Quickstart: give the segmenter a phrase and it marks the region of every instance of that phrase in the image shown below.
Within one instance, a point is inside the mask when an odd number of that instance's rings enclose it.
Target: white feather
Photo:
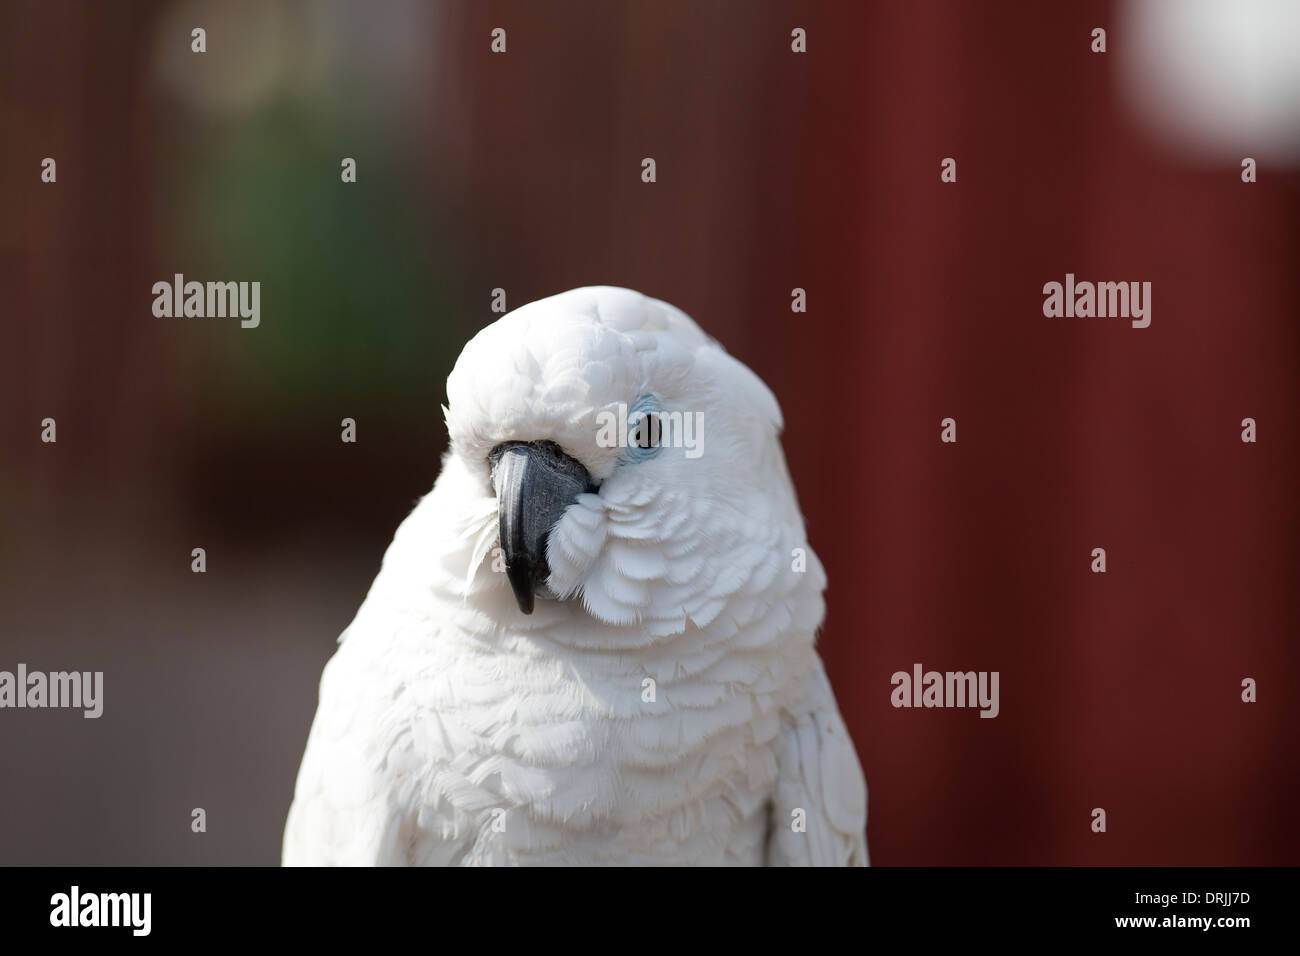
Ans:
[[[580,289],[525,306],[483,330],[467,345],[448,382],[450,449],[437,483],[397,531],[375,582],[322,677],[320,702],[302,763],[283,843],[285,864],[866,864],[866,792],[861,770],[812,643],[823,614],[824,572],[809,546],[779,444],[780,411],[766,387],[673,307],[625,289]],[[548,587],[565,600],[538,599],[533,615],[520,614],[504,576],[487,559],[499,542],[486,456],[502,441],[545,438],[582,462],[602,487],[572,504],[550,534]],[[597,441],[597,415],[649,393],[668,410],[703,414],[706,443],[698,459],[667,447],[650,460],[633,462]],[[795,548],[806,552],[806,571],[793,570]],[[792,827],[794,810],[804,811],[806,828]]]

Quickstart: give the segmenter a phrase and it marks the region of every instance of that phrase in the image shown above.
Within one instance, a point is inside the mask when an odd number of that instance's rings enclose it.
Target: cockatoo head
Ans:
[[[747,367],[730,357],[685,314],[666,303],[618,287],[580,288],[525,305],[482,330],[467,344],[448,380],[450,450],[483,495],[493,499],[506,580],[485,589],[499,600],[506,581],[522,614],[582,612],[607,625],[637,625],[662,636],[711,622],[734,594],[764,584],[789,557],[778,538],[792,536],[802,544],[802,524],[779,446],[780,412],[772,393]]]

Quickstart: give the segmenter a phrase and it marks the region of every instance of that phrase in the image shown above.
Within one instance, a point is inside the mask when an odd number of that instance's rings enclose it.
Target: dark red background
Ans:
[[[1297,622],[1300,335],[1294,288],[1300,221],[1295,174],[1263,166],[1258,184],[1243,185],[1236,164],[1202,165],[1148,138],[1123,103],[1112,54],[1089,53],[1090,29],[1115,26],[1109,4],[965,3],[592,3],[381,4],[340,27],[326,87],[286,84],[241,110],[196,109],[170,88],[157,51],[188,46],[188,25],[209,23],[209,53],[182,66],[203,96],[303,53],[331,8],[286,5],[280,33],[242,5],[7,3],[0,9],[0,116],[3,120],[0,369],[0,666],[104,668],[108,699],[100,722],[64,713],[0,713],[0,863],[274,862],[322,663],[363,596],[394,526],[437,475],[444,379],[462,342],[489,320],[490,289],[505,287],[510,307],[581,284],[624,284],[680,305],[770,383],[786,410],[786,452],[830,586],[822,651],[869,780],[871,857],[878,864],[1271,864],[1300,862]],[[151,317],[149,286],[174,273],[263,280],[263,329],[177,324]],[[917,663],[939,670],[999,670],[1002,714],[891,708],[889,675]],[[1041,287],[1070,271],[1081,279],[1151,281],[1153,323],[1043,317]],[[359,183],[338,184],[339,156],[358,157]],[[362,441],[341,446],[337,422],[356,415]],[[189,548],[208,547],[209,574],[189,573]],[[39,183],[41,157],[59,158],[59,184]],[[57,447],[38,442],[44,416],[59,419]],[[508,28],[508,54],[488,53],[492,27]],[[209,810],[209,834],[189,833],[194,806]],[[792,27],[808,29],[809,53],[790,54]],[[958,444],[939,443],[940,419],[958,420]],[[641,157],[656,157],[658,183],[640,183]],[[957,158],[958,183],[940,183],[939,161]],[[790,314],[794,286],[807,289],[808,314]],[[1109,572],[1090,574],[1092,548],[1106,548]],[[1108,833],[1090,832],[1092,808],[1107,809]],[[1258,420],[1258,444],[1239,441],[1246,416]],[[1245,676],[1258,680],[1258,703],[1240,701]]]

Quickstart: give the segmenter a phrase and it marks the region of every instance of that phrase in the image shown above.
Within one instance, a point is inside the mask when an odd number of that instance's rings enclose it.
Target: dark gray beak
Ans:
[[[493,484],[498,500],[500,544],[503,550],[507,575],[521,611],[526,614],[533,613],[535,592],[550,574],[545,557],[545,549],[550,532],[568,507],[581,494],[598,490],[584,466],[551,441],[506,442],[493,449],[489,456]]]

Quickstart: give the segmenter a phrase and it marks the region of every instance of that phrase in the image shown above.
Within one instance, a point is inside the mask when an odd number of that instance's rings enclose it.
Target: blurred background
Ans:
[[[74,711],[0,711],[0,864],[274,864],[323,665],[365,594],[393,530],[438,474],[445,379],[464,341],[491,319],[492,289],[505,288],[509,308],[582,284],[626,285],[681,306],[769,383],[785,407],[787,455],[830,586],[822,651],[869,780],[871,853],[875,864],[1300,864],[1300,650],[1299,402],[1300,34],[1294,3],[796,2],[89,2],[0,0],[0,669],[103,670],[106,710],[97,722]],[[1001,671],[1001,714],[891,708],[889,675],[920,662],[927,669]],[[152,284],[178,273],[192,279],[261,281],[261,324],[154,318]],[[1081,279],[1152,281],[1152,323],[1043,317],[1043,283]],[[958,420],[958,444],[939,443],[940,421]],[[1093,547],[1107,549],[1108,573],[1089,573]],[[1242,418],[1258,420],[1258,444],[1240,442]],[[807,314],[790,313],[792,288],[807,289]],[[1258,703],[1241,703],[1242,678],[1258,680]],[[1108,833],[1090,832],[1092,808],[1107,809]],[[340,183],[342,158],[357,159],[357,183]],[[957,183],[940,183],[942,158],[957,159]],[[357,420],[357,444],[339,441],[342,418]],[[207,574],[190,572],[193,547],[207,549]],[[42,158],[57,159],[57,183],[40,182]],[[40,442],[43,418],[57,419],[57,444]],[[655,158],[658,182],[641,183],[641,158]],[[1241,182],[1242,158],[1258,161],[1258,183]],[[490,52],[492,28],[507,30],[507,53]],[[206,29],[207,53],[190,52],[192,28]],[[795,27],[807,30],[807,54],[790,51]],[[206,809],[207,833],[190,831],[194,807]]]

